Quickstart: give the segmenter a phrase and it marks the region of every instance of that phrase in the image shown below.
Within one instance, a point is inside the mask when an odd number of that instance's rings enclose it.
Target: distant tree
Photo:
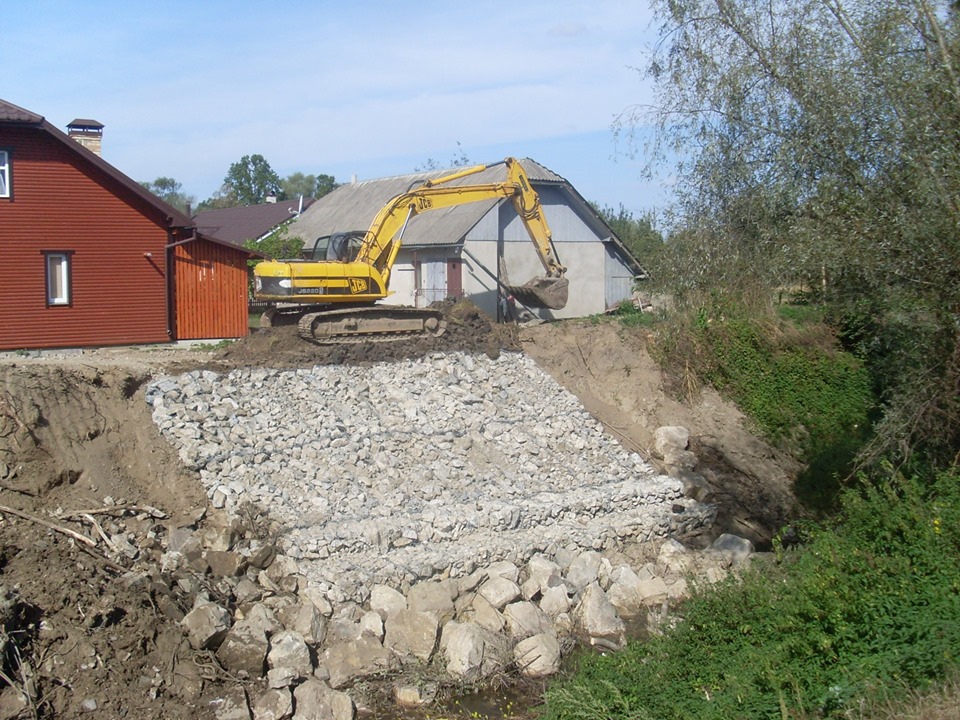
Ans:
[[[316,178],[315,192],[314,197],[319,198],[328,194],[340,186],[340,183],[337,183],[333,175],[320,174]]]
[[[234,197],[238,205],[253,205],[265,202],[268,196],[275,196],[279,199],[284,199],[281,193],[282,185],[279,177],[261,154],[243,156],[239,161],[231,164],[223,183],[230,191],[230,195]]]
[[[281,180],[282,195],[287,199],[293,199],[301,196],[305,197],[320,198],[337,188],[339,185],[333,176],[324,174],[316,175],[306,175],[301,172],[296,172]]]
[[[460,142],[456,142],[457,148],[456,152],[449,162],[444,164],[433,158],[429,158],[422,164],[414,168],[414,172],[429,172],[447,168],[465,167],[471,164],[471,161],[463,150]]]
[[[197,212],[201,212],[207,210],[222,209],[240,206],[241,204],[234,193],[232,188],[226,185],[221,185],[221,187],[210,197],[200,203],[197,207]]]
[[[672,278],[674,297],[742,299],[753,294],[766,301],[772,288],[801,286],[814,289],[848,342],[868,363],[885,406],[873,460],[888,451],[900,461],[920,447],[938,461],[956,463],[960,437],[960,89],[960,13],[955,2],[943,0],[652,0],[651,5],[661,24],[660,41],[651,57],[649,76],[654,82],[654,105],[628,109],[617,126],[622,134],[655,132],[646,156],[674,161],[680,225],[684,230],[684,252],[668,254],[678,262],[665,276]]]
[[[192,208],[196,201],[194,196],[184,193],[180,182],[168,177],[159,177],[151,182],[140,181],[140,185],[170,205],[188,215],[192,213]]]
[[[651,264],[655,264],[656,260],[663,248],[664,241],[663,236],[654,226],[654,219],[653,214],[649,213],[636,217],[621,204],[616,211],[608,206],[596,210],[600,216],[644,266],[649,272]]]

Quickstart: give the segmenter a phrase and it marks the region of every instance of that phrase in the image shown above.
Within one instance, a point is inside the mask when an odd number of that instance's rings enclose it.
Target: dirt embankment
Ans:
[[[223,350],[109,350],[57,357],[5,357],[0,367],[0,583],[9,596],[0,606],[0,668],[15,684],[0,691],[0,717],[75,717],[96,707],[101,716],[136,718],[213,718],[207,701],[231,681],[208,668],[209,660],[191,651],[161,600],[176,602],[175,583],[162,569],[124,573],[134,562],[120,556],[104,561],[108,539],[117,549],[131,543],[141,559],[161,554],[160,540],[180,526],[202,526],[206,498],[196,477],[186,471],[154,426],[141,387],[151,376],[201,368],[224,371],[241,366],[293,367],[321,363],[371,363],[454,349],[488,353],[522,349],[583,401],[584,405],[629,447],[648,453],[654,429],[662,425],[683,425],[691,429],[692,449],[702,460],[696,471],[712,483],[720,506],[721,528],[763,543],[787,517],[791,503],[789,484],[793,465],[750,435],[739,412],[708,391],[693,405],[680,404],[665,395],[658,369],[646,353],[644,336],[619,330],[614,324],[560,323],[525,329],[492,326],[474,307],[452,307],[446,336],[425,342],[319,348],[302,342],[291,327],[259,332]],[[93,554],[67,530],[92,540]]]

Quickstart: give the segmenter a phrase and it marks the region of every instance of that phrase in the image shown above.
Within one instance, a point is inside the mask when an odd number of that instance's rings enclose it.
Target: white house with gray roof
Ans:
[[[543,272],[536,250],[510,200],[493,199],[426,212],[413,217],[403,235],[403,244],[391,275],[388,303],[421,307],[449,297],[467,297],[486,313],[498,318],[501,305],[500,285],[521,284]],[[558,259],[568,268],[569,300],[564,310],[533,309],[533,314],[546,319],[581,317],[604,312],[631,296],[635,281],[645,276],[645,271],[601,218],[569,182],[529,158],[520,161],[537,193],[551,230]],[[318,200],[290,225],[290,235],[302,237],[309,248],[317,239],[338,232],[367,229],[379,211],[390,199],[451,171],[443,170],[345,184]],[[483,184],[505,181],[505,168],[500,163],[450,184]]]

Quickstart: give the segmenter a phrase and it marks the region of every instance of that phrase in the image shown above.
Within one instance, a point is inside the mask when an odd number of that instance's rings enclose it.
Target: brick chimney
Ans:
[[[68,136],[86,148],[99,156],[102,156],[102,137],[104,125],[96,120],[77,118],[70,122],[67,126]]]

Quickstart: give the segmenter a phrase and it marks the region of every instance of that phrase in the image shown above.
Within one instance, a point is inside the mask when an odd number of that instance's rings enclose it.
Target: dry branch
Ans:
[[[85,535],[42,519],[14,509],[7,506],[0,505],[0,513],[4,514],[8,514],[36,523],[72,538],[90,547],[96,547],[96,542]]]

